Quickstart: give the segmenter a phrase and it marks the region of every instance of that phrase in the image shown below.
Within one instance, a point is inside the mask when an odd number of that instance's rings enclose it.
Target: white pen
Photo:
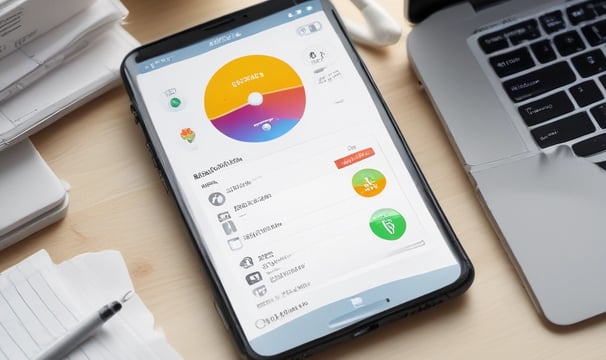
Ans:
[[[89,338],[108,320],[121,310],[123,304],[131,297],[132,291],[128,291],[119,301],[113,301],[103,306],[98,311],[81,321],[77,326],[70,330],[62,337],[36,357],[37,360],[55,360],[64,358],[73,350]]]

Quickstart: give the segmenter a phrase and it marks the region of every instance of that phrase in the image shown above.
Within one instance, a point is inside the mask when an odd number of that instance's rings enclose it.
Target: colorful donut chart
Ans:
[[[251,55],[238,58],[227,63],[218,70],[210,79],[204,95],[204,108],[208,118],[215,128],[225,135],[233,139],[245,142],[263,142],[275,139],[287,133],[298,124],[305,110],[306,99],[305,90],[298,74],[285,62],[274,57],[263,55]]]

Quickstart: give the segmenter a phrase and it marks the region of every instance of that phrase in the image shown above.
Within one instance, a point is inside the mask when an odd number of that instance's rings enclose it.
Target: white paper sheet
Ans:
[[[53,264],[47,252],[42,250],[0,274],[0,359],[32,359],[88,315],[95,312],[102,306],[112,301],[120,299],[126,292],[134,290],[125,264],[120,253],[112,250],[95,253],[87,253],[57,265]],[[91,338],[70,354],[69,359],[181,359],[180,355],[167,343],[161,331],[154,328],[154,317],[135,293],[124,305],[123,309],[111,319]]]
[[[126,16],[128,12],[118,0],[95,0],[91,6],[50,31],[6,56],[0,60],[0,102],[9,98],[28,86],[59,65],[70,60],[86,49],[94,38],[109,29],[120,20]]]
[[[87,50],[71,61],[58,67],[40,79],[33,85],[26,88],[16,95],[0,104],[0,151],[7,147],[20,141],[54,122],[62,116],[119,83],[119,72],[120,64],[125,55],[139,43],[120,26],[116,26],[105,34],[100,36],[88,46]]]

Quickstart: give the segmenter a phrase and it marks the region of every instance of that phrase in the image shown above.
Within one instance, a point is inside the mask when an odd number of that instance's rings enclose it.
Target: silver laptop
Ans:
[[[416,25],[408,37],[408,53],[411,63],[440,117],[478,193],[536,308],[549,322],[560,325],[571,324],[606,313],[606,163],[606,1],[589,1],[505,0],[501,1],[405,0],[405,16]]]

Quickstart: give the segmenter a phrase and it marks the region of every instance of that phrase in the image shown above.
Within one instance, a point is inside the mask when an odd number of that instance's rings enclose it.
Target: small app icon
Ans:
[[[255,326],[259,329],[263,329],[268,323],[267,321],[263,319],[260,319],[255,322]]]
[[[222,223],[223,230],[226,235],[230,235],[238,231],[233,221],[232,220],[228,220]]]
[[[253,261],[251,257],[244,257],[240,262],[240,266],[245,269],[247,269],[253,266],[254,265]]]
[[[325,64],[328,58],[327,50],[323,48],[315,47],[317,48],[312,48],[308,49],[306,54],[305,56],[308,63],[315,66],[317,65],[321,65]],[[324,69],[320,70],[323,71]]]
[[[180,133],[181,138],[191,144],[194,140],[196,136],[195,132],[190,128],[183,128]]]
[[[231,219],[231,216],[228,211],[220,213],[217,216],[219,222],[223,222],[227,220]]]
[[[403,235],[406,229],[406,222],[404,218],[400,213],[393,209],[387,208],[375,211],[371,216],[370,223],[370,227],[373,233],[380,238],[386,240],[397,240]]]
[[[366,197],[372,197],[377,195],[382,192],[386,185],[386,179],[384,175],[379,171],[374,169],[364,169],[355,173],[352,179],[352,185],[355,191],[360,195]]]
[[[182,105],[182,100],[178,97],[171,97],[169,100],[169,105],[171,108],[176,110],[177,109]]]
[[[218,192],[214,192],[209,195],[208,199],[211,204],[215,206],[220,206],[224,204],[226,199],[224,195],[222,193]]]
[[[253,294],[258,297],[262,297],[267,294],[267,289],[265,285],[262,285],[254,289],[253,290]]]
[[[233,251],[241,249],[243,246],[242,242],[241,241],[238,237],[230,239],[227,242],[231,250]]]
[[[178,111],[182,110],[185,106],[185,102],[184,98],[180,97],[176,88],[170,88],[163,91],[162,96],[163,94],[163,100],[170,111]]]
[[[261,281],[262,279],[261,273],[257,271],[246,275],[246,277],[245,278],[248,284],[248,285],[252,285]]]

